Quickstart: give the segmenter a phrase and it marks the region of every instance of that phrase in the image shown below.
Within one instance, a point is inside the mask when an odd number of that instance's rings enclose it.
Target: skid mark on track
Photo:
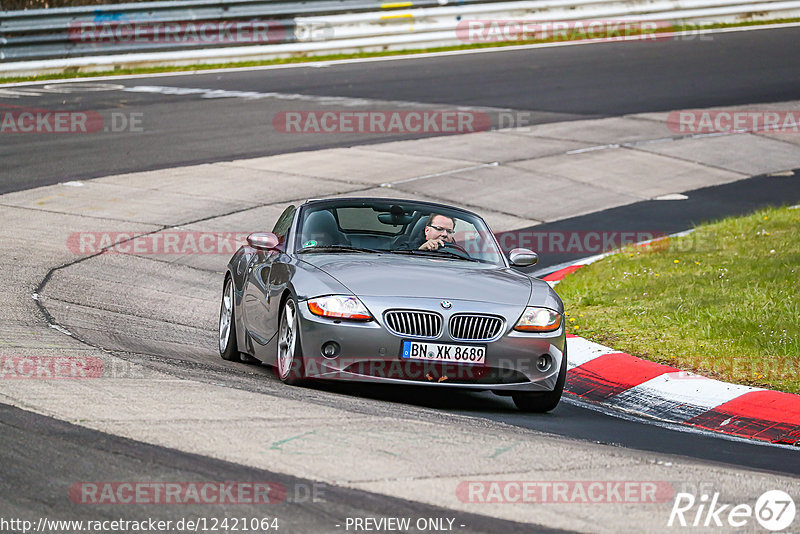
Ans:
[[[316,433],[316,431],[310,431],[301,434],[280,440],[274,442],[270,445],[269,450],[277,450],[283,452],[288,452],[281,448],[286,443],[300,439],[306,436],[311,435]]]
[[[517,447],[518,443],[514,443],[514,444],[509,446],[497,448],[494,453],[489,456],[490,459],[494,459],[507,452]]]

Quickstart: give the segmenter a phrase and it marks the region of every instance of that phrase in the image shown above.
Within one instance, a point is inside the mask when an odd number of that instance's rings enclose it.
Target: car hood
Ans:
[[[528,276],[508,268],[457,260],[446,260],[430,257],[390,254],[370,256],[353,254],[303,254],[302,260],[315,266],[336,279],[356,295],[388,297],[395,296],[484,301],[525,306],[531,294],[532,280]]]

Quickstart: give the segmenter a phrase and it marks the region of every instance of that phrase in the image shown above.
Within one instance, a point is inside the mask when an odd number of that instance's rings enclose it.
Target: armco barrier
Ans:
[[[463,29],[468,21],[508,20],[529,22],[606,20],[643,22],[652,21],[659,27],[670,24],[702,24],[800,17],[800,0],[741,3],[737,0],[548,0],[509,2],[494,2],[482,0],[419,0],[383,3],[378,0],[307,0],[300,2],[273,2],[261,0],[188,0],[43,10],[0,12],[0,76],[18,76],[56,72],[103,71],[121,68],[218,63],[340,53],[410,49],[465,44]],[[190,33],[194,39],[181,39]]]
[[[60,58],[101,54],[116,54],[199,48],[207,44],[201,39],[190,43],[180,40],[182,29],[189,23],[200,29],[204,24],[229,25],[236,22],[250,24],[264,23],[289,30],[285,36],[274,42],[293,42],[314,37],[311,32],[294,31],[294,17],[378,11],[396,5],[407,6],[411,3],[386,4],[376,0],[308,0],[289,2],[262,0],[181,0],[169,1],[15,11],[0,11],[0,60],[11,61],[50,58]],[[130,24],[152,29],[153,25],[161,25],[164,35],[160,42],[143,42],[102,39],[80,40],[82,24],[112,27],[123,27]],[[437,0],[416,0],[414,6],[440,6]],[[469,4],[477,0],[459,0],[459,4]]]

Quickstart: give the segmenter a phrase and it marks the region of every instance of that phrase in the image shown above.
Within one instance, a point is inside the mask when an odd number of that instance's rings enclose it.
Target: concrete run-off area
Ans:
[[[312,197],[347,195],[421,198],[465,206],[483,215],[495,231],[512,230],[662,196],[740,180],[752,175],[800,167],[800,135],[733,134],[710,137],[676,134],[666,126],[666,113],[533,126],[529,128],[307,152],[100,178],[2,195],[1,251],[2,281],[0,340],[4,358],[66,357],[91,362],[96,368],[81,379],[0,379],[1,402],[132,439],[322,481],[491,516],[589,532],[665,531],[675,493],[710,486],[728,503],[753,503],[763,492],[777,488],[798,494],[798,479],[556,437],[477,418],[442,413],[434,409],[350,395],[347,389],[299,389],[282,385],[264,368],[222,362],[216,351],[216,324],[227,249],[149,250],[102,254],[74,247],[85,235],[190,233],[194,235],[242,234],[269,229],[285,206]],[[537,506],[518,500],[487,502],[485,489],[523,481],[628,481],[670,491],[640,492],[634,497],[588,506],[577,497]],[[800,109],[800,103],[781,103],[781,109]],[[463,486],[470,481],[489,485]]]

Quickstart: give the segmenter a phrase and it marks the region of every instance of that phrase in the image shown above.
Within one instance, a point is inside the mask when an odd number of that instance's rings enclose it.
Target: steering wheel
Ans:
[[[467,258],[471,258],[470,254],[461,246],[455,243],[445,241],[444,244],[439,247],[440,249],[448,251],[452,253],[460,253],[456,255],[462,255]]]

